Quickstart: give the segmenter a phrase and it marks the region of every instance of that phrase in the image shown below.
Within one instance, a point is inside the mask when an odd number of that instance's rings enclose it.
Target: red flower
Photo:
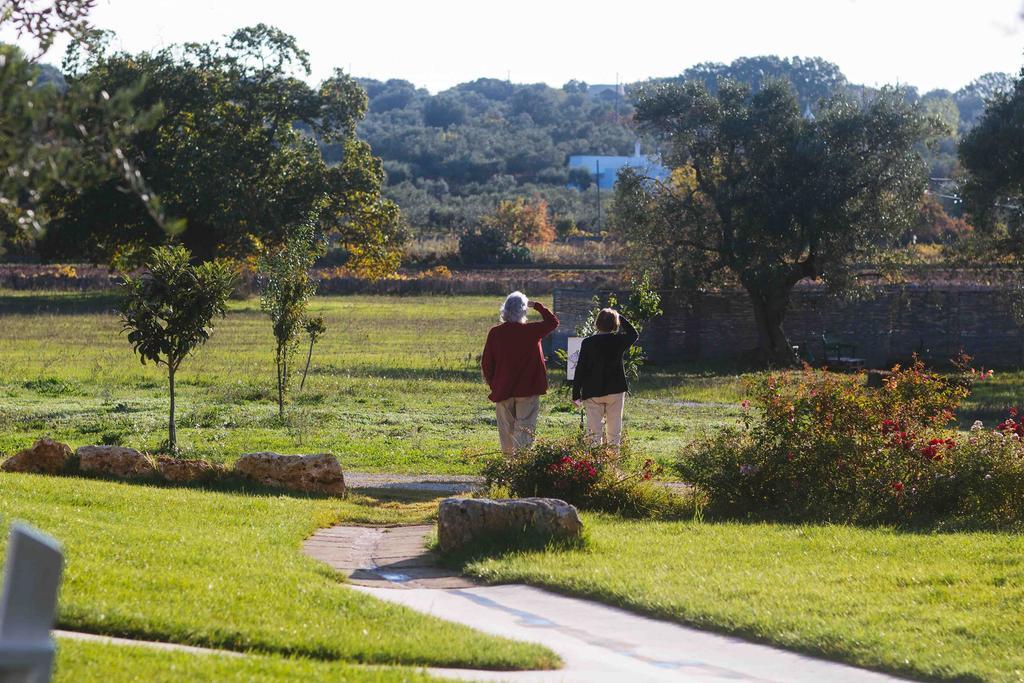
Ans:
[[[902,492],[904,488],[904,486],[902,482],[897,481],[892,484],[892,489],[897,492]]]

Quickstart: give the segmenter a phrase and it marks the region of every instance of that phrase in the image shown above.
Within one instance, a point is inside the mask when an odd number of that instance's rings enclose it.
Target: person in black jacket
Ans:
[[[600,311],[596,320],[597,333],[587,337],[582,341],[573,381],[573,401],[578,405],[584,405],[586,410],[588,437],[591,445],[606,444],[618,453],[621,438],[622,420],[625,394],[628,390],[623,364],[623,355],[637,341],[639,334],[632,324],[618,312],[609,307]]]

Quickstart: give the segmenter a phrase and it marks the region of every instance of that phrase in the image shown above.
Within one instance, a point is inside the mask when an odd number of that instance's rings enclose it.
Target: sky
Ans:
[[[738,57],[768,54],[809,57],[817,55],[837,64],[851,82],[872,85],[899,83],[917,86],[922,93],[935,88],[955,90],[987,71],[1018,72],[1024,63],[1024,0],[659,0],[634,1],[524,0],[498,3],[475,0],[99,0],[91,19],[98,26],[116,31],[115,47],[136,52],[183,42],[218,40],[235,28],[262,22],[290,32],[310,54],[315,82],[339,67],[355,75],[380,79],[402,78],[435,92],[478,77],[508,78],[517,83],[545,82],[556,87],[573,78],[592,83],[626,82],[677,74],[693,64],[706,61],[728,62]],[[46,60],[60,64],[60,51]]]

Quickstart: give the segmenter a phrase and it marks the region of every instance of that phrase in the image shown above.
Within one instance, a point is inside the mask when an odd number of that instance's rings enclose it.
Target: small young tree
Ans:
[[[266,252],[260,259],[260,270],[265,279],[261,300],[261,306],[271,319],[276,344],[275,355],[279,416],[284,417],[284,407],[291,380],[291,362],[307,322],[306,313],[309,302],[316,290],[316,283],[310,276],[309,272],[316,258],[323,253],[323,241],[312,220],[289,229],[284,242]]]
[[[153,248],[144,273],[137,278],[125,277],[125,295],[120,308],[120,315],[129,341],[144,365],[147,361],[167,367],[170,398],[169,423],[167,445],[171,452],[177,452],[177,441],[175,417],[175,377],[181,363],[194,349],[208,340],[216,318],[226,315],[226,305],[233,288],[235,277],[234,265],[224,260],[216,260],[197,265],[190,264],[191,253],[181,245]]]
[[[307,359],[300,384],[300,392],[302,391],[309,369],[314,346],[327,330],[322,316],[318,316],[314,318],[308,318],[305,322],[304,327],[309,339],[309,346]]]

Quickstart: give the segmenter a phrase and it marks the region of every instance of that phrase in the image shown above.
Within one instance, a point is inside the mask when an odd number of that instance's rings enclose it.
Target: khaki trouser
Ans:
[[[534,439],[540,404],[540,395],[525,397],[515,397],[496,402],[497,424],[502,453],[511,454],[517,450],[530,447]]]
[[[622,423],[624,403],[624,392],[586,399],[584,403],[587,421],[588,440],[591,446],[608,445],[618,452],[621,439]]]

